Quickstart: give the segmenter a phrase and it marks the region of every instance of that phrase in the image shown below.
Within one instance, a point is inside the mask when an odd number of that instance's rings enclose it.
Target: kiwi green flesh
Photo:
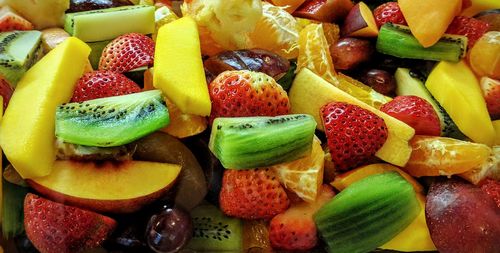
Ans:
[[[193,237],[185,248],[200,252],[242,252],[242,236],[243,224],[240,219],[225,216],[218,208],[212,205],[205,204],[194,208],[191,212],[194,228]]]
[[[229,118],[217,118],[213,123],[209,146],[210,149],[221,162],[224,167],[230,169],[245,169],[250,168],[263,167],[284,162],[295,160],[306,155],[310,152],[312,145],[316,123],[310,115],[300,114],[290,115],[272,117],[251,117]]]
[[[6,32],[0,33],[0,74],[6,78],[11,85],[15,86],[27,70],[34,64],[41,54],[41,32],[37,31],[16,31],[12,32]]]
[[[164,127],[169,123],[169,113],[161,94],[160,90],[153,90],[138,93],[120,96],[103,98],[77,103],[70,103],[64,104],[58,107],[56,113],[56,136],[65,142],[81,145],[100,147],[114,147],[127,144]]]
[[[414,191],[411,185],[397,173],[389,172],[370,176],[353,184],[337,195],[313,216],[321,236],[326,244],[329,252],[343,253],[370,252],[387,242],[407,227],[417,216],[420,211],[420,207]]]

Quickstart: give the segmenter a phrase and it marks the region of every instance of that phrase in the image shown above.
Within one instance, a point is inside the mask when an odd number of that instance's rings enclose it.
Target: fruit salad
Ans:
[[[346,253],[395,252],[500,253],[500,0],[491,0],[37,0],[0,0],[0,215],[0,253],[176,253],[217,252],[268,253],[305,252]]]

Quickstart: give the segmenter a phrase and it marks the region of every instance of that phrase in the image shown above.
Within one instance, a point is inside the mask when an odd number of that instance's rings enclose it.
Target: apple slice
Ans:
[[[344,22],[342,29],[342,33],[344,36],[365,37],[377,37],[378,33],[378,29],[372,12],[366,4],[362,2],[360,2],[351,9]]]
[[[101,163],[68,161],[55,161],[52,172],[49,176],[27,180],[28,184],[42,195],[58,202],[65,203],[99,212],[114,213],[128,213],[133,212],[163,196],[172,186],[180,172],[182,166],[164,163],[133,161],[118,163],[107,162]]]

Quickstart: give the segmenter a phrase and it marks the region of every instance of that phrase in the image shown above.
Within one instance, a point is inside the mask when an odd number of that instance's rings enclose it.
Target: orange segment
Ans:
[[[487,162],[492,152],[491,148],[485,145],[443,137],[416,136],[409,142],[413,150],[410,159],[403,170],[416,177],[427,176],[451,175],[463,173],[476,168]]]
[[[207,127],[207,119],[204,117],[196,115],[182,113],[178,107],[173,103],[167,99],[165,99],[169,111],[170,119],[170,124],[164,128],[160,130],[175,137],[179,138],[183,138],[191,136],[196,135],[204,131]]]
[[[292,13],[301,5],[306,1],[304,0],[271,0],[272,3],[277,6],[283,7],[287,12]]]
[[[324,157],[324,153],[322,149],[320,140],[318,138],[314,138],[311,154],[303,158],[294,161],[273,166],[271,168],[275,170],[281,183],[288,189],[296,193],[299,197],[308,202],[313,202],[315,201],[323,181]]]

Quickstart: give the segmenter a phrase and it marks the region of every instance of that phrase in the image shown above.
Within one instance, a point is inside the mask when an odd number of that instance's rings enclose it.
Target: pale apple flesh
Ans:
[[[172,164],[151,162],[131,161],[117,163],[113,162],[96,163],[92,162],[60,161],[56,161],[50,175],[43,177],[27,180],[28,184],[39,193],[55,201],[99,212],[110,213],[129,213],[137,211],[144,206],[153,202],[166,194],[174,184],[181,170],[181,166]]]
[[[378,28],[375,21],[374,17],[371,11],[367,5],[362,2],[360,2],[353,7],[350,11],[345,20],[342,28],[342,32],[344,36],[364,37],[377,37],[378,33]]]

